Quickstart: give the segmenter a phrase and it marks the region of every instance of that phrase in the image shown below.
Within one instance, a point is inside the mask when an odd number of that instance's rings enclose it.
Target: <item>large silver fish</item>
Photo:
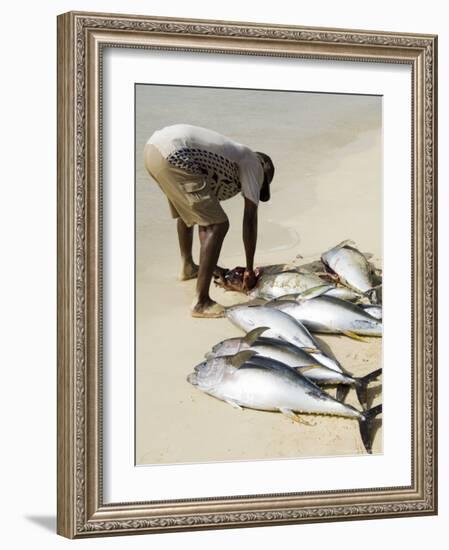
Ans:
[[[241,351],[252,349],[260,355],[264,355],[283,362],[288,363],[285,359],[289,358],[292,363],[290,366],[306,366],[317,365],[316,359],[304,349],[278,339],[270,338],[263,336],[269,329],[266,327],[259,327],[249,331],[244,337],[235,337],[224,340],[214,345],[210,351],[205,356],[206,358],[230,355],[233,355]]]
[[[265,335],[269,337],[290,343],[298,347],[306,349],[320,363],[334,370],[341,372],[342,368],[335,359],[330,357],[321,350],[319,344],[304,325],[294,319],[289,315],[275,308],[255,305],[250,306],[242,304],[230,307],[226,309],[225,314],[228,319],[236,326],[247,333],[257,327],[266,327]]]
[[[297,300],[279,301],[270,302],[267,307],[274,307],[290,315],[296,320],[305,325],[311,332],[342,334],[354,337],[354,335],[382,337],[382,322],[371,315],[358,305],[324,294],[309,299],[299,296]]]
[[[355,388],[360,403],[364,408],[366,404],[368,384],[380,376],[382,369],[377,370],[361,378],[353,377],[346,373],[333,370],[320,364],[307,352],[290,344],[274,339],[266,338],[261,336],[266,329],[262,327],[253,330],[244,337],[231,338],[223,341],[213,346],[212,350],[205,355],[206,359],[223,356],[234,355],[240,351],[251,350],[258,354],[249,359],[251,363],[268,362],[275,363],[279,362],[290,367],[297,369],[306,377],[319,385],[337,385],[337,399],[342,401],[351,387]]]
[[[362,408],[366,408],[367,400],[367,389],[369,384],[378,379],[382,373],[382,369],[377,369],[368,374],[363,377],[353,377],[345,373],[339,373],[321,365],[297,366],[265,356],[259,354],[259,350],[254,349],[258,354],[252,357],[246,364],[251,365],[271,366],[275,368],[279,364],[287,366],[296,370],[301,374],[319,386],[337,386],[336,400],[343,402],[351,387],[355,389],[359,402]]]
[[[361,252],[351,245],[352,241],[347,240],[340,243],[326,252],[322,253],[321,259],[325,266],[332,272],[336,274],[343,283],[358,292],[368,295],[375,295],[381,281],[372,265]]]
[[[383,410],[381,405],[366,411],[360,411],[333,398],[304,376],[290,367],[279,364],[275,366],[244,365],[254,354],[250,351],[242,351],[238,355],[215,358],[197,365],[194,372],[188,375],[187,381],[202,391],[231,405],[236,408],[248,408],[267,411],[278,411],[298,422],[297,413],[334,415],[358,420],[362,440],[367,452],[372,453],[373,419]]]
[[[298,270],[291,270],[278,273],[274,273],[262,274],[259,279],[257,285],[248,295],[252,298],[261,298],[267,300],[275,299],[285,295],[298,294],[315,287],[323,284],[323,280],[317,274]],[[344,299],[354,301],[361,298],[361,294],[354,291],[346,287],[338,287],[335,285],[329,285],[326,294]]]

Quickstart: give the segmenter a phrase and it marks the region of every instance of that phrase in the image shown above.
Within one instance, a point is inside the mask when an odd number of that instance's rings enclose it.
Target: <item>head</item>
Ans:
[[[223,358],[211,358],[195,366],[194,371],[187,376],[187,382],[203,391],[212,391],[222,381],[226,368],[226,360]]]
[[[217,357],[229,355],[232,355],[239,352],[241,348],[242,344],[242,338],[238,337],[227,339],[213,346],[210,352],[208,352],[205,356],[207,360],[213,357]]]
[[[274,165],[270,157],[264,153],[260,152],[256,152],[256,156],[257,155],[262,165],[264,174],[264,180],[261,188],[260,195],[260,200],[263,202],[267,202],[270,198],[270,185],[273,179],[274,173],[275,172]]]
[[[257,306],[242,304],[237,304],[237,305],[229,307],[226,310],[225,315],[229,321],[239,328],[248,332],[260,325],[255,324],[258,320],[258,314],[261,309],[261,306]]]

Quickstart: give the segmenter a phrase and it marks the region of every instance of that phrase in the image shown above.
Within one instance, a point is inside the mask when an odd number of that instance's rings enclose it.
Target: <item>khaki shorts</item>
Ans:
[[[144,150],[144,163],[147,170],[168,198],[172,218],[181,218],[187,226],[191,227],[195,224],[203,226],[226,222],[227,217],[218,199],[211,189],[205,177],[201,175],[195,175],[172,165],[166,160],[155,146],[147,143]]]

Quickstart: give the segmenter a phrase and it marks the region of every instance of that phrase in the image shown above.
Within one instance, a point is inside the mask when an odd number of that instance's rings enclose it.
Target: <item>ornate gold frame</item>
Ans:
[[[72,12],[58,16],[58,512],[57,529],[59,534],[73,538],[104,535],[287,524],[295,523],[437,514],[436,361],[437,338],[436,315],[437,240],[436,227],[436,119],[437,37],[432,35],[403,34],[230,22]],[[102,497],[102,339],[101,301],[102,297],[101,108],[101,70],[102,50],[104,46],[229,53],[251,55],[307,57],[315,59],[365,61],[409,64],[412,69],[413,178],[412,185],[412,271],[413,277],[412,313],[412,464],[413,478],[411,486],[295,494],[210,498],[205,500],[104,504]]]

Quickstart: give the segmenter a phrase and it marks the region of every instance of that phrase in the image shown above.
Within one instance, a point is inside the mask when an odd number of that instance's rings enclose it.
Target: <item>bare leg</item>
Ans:
[[[223,241],[229,227],[229,222],[222,223],[199,227],[199,233],[201,246],[200,251],[200,263],[196,291],[196,303],[193,308],[192,315],[196,316],[213,317],[219,317],[223,316],[223,308],[214,302],[209,295],[209,290],[211,279],[217,264]]]
[[[194,263],[192,255],[193,227],[188,227],[181,218],[177,218],[177,226],[178,238],[182,262],[182,267],[179,276],[179,280],[188,280],[197,277],[198,273],[198,266]]]

